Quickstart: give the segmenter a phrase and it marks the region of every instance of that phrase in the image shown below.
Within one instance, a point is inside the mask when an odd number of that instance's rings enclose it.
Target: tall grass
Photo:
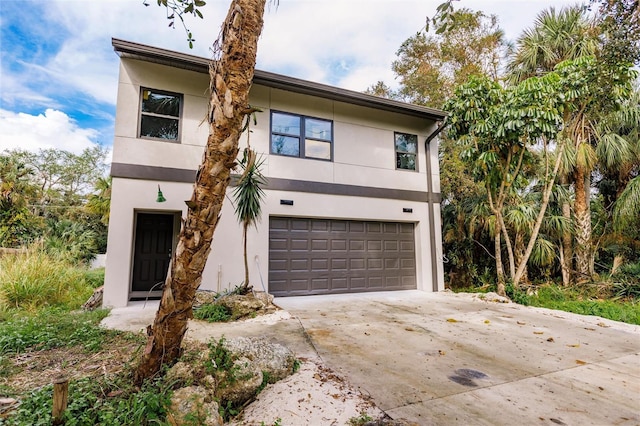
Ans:
[[[36,310],[42,307],[53,306],[77,310],[92,293],[97,280],[87,277],[87,272],[84,268],[75,266],[66,259],[48,254],[38,249],[30,249],[24,253],[0,257],[0,310],[13,309]]]

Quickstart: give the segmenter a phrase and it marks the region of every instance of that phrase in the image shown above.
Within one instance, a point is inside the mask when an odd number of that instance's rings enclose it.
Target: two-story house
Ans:
[[[443,280],[437,135],[444,112],[267,72],[256,70],[249,103],[262,110],[250,132],[251,145],[263,158],[262,172],[267,178],[262,219],[248,234],[251,282],[255,289],[282,296],[417,289],[427,291],[443,290]],[[116,39],[111,41],[120,59],[120,67],[111,175],[113,179],[104,296],[104,306],[125,307],[129,301],[159,296],[177,238],[207,137],[208,59]],[[244,279],[242,232],[229,196],[216,231],[210,255],[204,273],[201,288],[217,291],[238,286]],[[240,149],[247,145],[241,138]]]

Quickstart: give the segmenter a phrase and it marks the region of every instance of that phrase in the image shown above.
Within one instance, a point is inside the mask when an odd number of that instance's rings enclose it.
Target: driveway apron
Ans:
[[[481,300],[478,296],[412,291],[395,292],[277,298],[275,303],[299,319],[318,355],[325,363],[366,394],[393,419],[402,418],[423,425],[508,425],[517,424],[582,425],[640,425],[640,327],[592,317],[551,310]]]

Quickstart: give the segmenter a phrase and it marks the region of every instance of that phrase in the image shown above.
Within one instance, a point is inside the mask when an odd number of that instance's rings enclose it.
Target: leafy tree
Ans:
[[[401,95],[395,91],[385,83],[382,81],[378,81],[378,82],[366,89],[365,92],[367,94],[381,97],[390,99],[401,100]]]
[[[499,27],[496,15],[488,16],[481,12],[462,9],[452,13],[455,24],[442,34],[432,35],[420,32],[405,41],[396,53],[398,58],[391,66],[401,84],[398,94],[403,100],[417,104],[441,107],[453,93],[455,87],[466,81],[473,75],[488,75],[495,80],[499,75],[499,62],[505,50],[504,34]]]
[[[496,17],[467,9],[463,9],[452,13],[456,23],[445,31],[441,31],[441,22],[435,25],[438,30],[435,35],[420,32],[406,40],[397,51],[397,58],[391,65],[400,83],[400,89],[394,91],[383,82],[379,82],[369,88],[367,93],[439,108],[453,95],[455,87],[465,82],[473,75],[487,75],[494,79],[499,75],[499,62],[507,48]],[[460,158],[462,147],[453,140],[443,137],[439,144],[442,202],[444,224],[448,238],[443,239],[446,256],[451,260],[444,265],[452,283],[462,285],[484,274],[485,265],[479,268],[475,265],[478,255],[475,250],[483,251],[486,243],[476,229],[470,229],[471,222],[460,217],[467,214],[468,200],[477,198],[481,190]],[[474,248],[469,247],[469,241]]]
[[[100,220],[104,225],[108,225],[110,214],[111,191],[112,179],[111,177],[99,177],[95,184],[95,192],[90,195],[85,206],[86,210],[92,214],[100,215]]]
[[[7,247],[17,247],[25,244],[33,240],[40,225],[38,219],[28,208],[29,201],[38,189],[32,182],[33,170],[20,159],[15,156],[5,152],[0,155],[0,246]]]
[[[498,292],[504,295],[506,281],[502,258],[502,239],[507,247],[510,280],[517,286],[522,277],[526,264],[535,244],[559,165],[559,159],[550,171],[548,167],[544,176],[545,188],[542,203],[534,224],[528,244],[521,256],[521,261],[516,264],[511,237],[504,219],[506,202],[513,192],[528,185],[528,180],[524,179],[525,164],[534,160],[530,147],[543,138],[550,138],[557,133],[560,120],[560,98],[556,96],[560,81],[559,76],[554,74],[539,78],[532,78],[513,88],[505,88],[486,77],[472,77],[467,84],[460,86],[451,100],[444,107],[450,114],[448,134],[466,147],[462,157],[471,167],[475,179],[484,185],[488,204],[496,221],[493,231],[495,265],[498,282]]]
[[[640,3],[636,0],[591,0],[591,4],[598,4],[599,22],[602,30],[603,42],[603,60],[611,64],[628,61],[636,65],[640,65]]]
[[[97,145],[86,149],[80,154],[75,154],[68,151],[55,149],[43,149],[37,152],[18,150],[11,151],[10,154],[26,164],[33,170],[32,180],[38,187],[37,193],[31,202],[35,214],[51,217],[58,215],[57,211],[62,207],[79,206],[85,201],[87,196],[92,190],[96,181],[104,176],[106,172],[105,160],[107,152],[103,147]]]
[[[0,157],[0,173],[2,177],[2,196],[0,202],[0,244],[12,247],[26,244],[40,240],[45,247],[51,247],[54,253],[69,255],[73,260],[80,261],[88,260],[96,251],[105,251],[107,227],[100,221],[102,216],[91,213],[84,207],[95,179],[106,180],[99,174],[105,172],[104,158],[107,152],[98,146],[86,150],[78,155],[62,150],[51,149],[32,152],[21,150],[5,151]],[[60,232],[62,224],[73,224],[73,232]],[[106,207],[108,214],[108,201]]]

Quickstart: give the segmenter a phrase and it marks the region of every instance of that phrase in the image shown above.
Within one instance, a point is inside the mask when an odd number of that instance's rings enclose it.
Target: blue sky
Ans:
[[[118,72],[118,58],[110,45],[113,37],[208,57],[210,45],[216,36],[229,4],[228,0],[208,0],[203,12],[206,19],[187,23],[196,38],[195,49],[188,49],[183,28],[169,29],[165,11],[152,2],[147,8],[141,0],[0,0],[0,150],[16,148],[35,150],[42,148],[58,148],[77,152],[96,143],[109,147],[112,143]],[[395,85],[391,64],[401,43],[423,27],[426,16],[432,16],[441,0],[280,0],[278,8],[272,7],[265,14],[265,25],[259,46],[258,68],[265,70],[354,90],[362,91],[377,81],[383,80],[391,86]],[[496,14],[508,38],[514,40],[523,29],[531,26],[538,12],[547,7],[573,3],[568,1],[528,0],[462,0],[454,5]]]

